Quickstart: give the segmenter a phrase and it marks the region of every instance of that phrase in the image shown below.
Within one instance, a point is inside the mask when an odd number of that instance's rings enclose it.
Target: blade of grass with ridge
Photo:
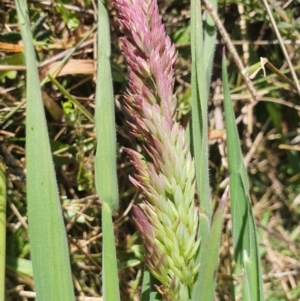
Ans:
[[[154,284],[160,285],[159,281],[156,280],[148,270],[145,266],[143,274],[142,292],[141,297],[141,301],[161,301],[162,297],[157,291],[154,287]]]
[[[32,265],[32,261],[31,260],[7,255],[6,258],[6,268],[15,273],[24,276],[33,277]]]
[[[110,61],[111,52],[110,47],[110,36],[109,19],[105,1],[103,0],[98,0],[98,58],[97,75],[96,98],[95,118],[97,137],[97,151],[95,159],[95,174],[96,188],[102,203],[102,222],[103,244],[102,260],[103,266],[102,274],[103,292],[103,298],[108,301],[112,300],[115,301],[120,300],[116,255],[112,218],[111,214],[118,208],[118,192],[116,156],[116,140],[115,123],[114,102]]]
[[[208,76],[205,70],[209,71],[209,65],[205,65],[203,58],[205,53],[203,53],[204,47],[202,22],[201,9],[201,2],[196,0],[191,0],[191,43],[192,65],[192,118],[190,126],[191,140],[191,149],[195,160],[196,176],[196,180],[198,192],[198,196],[200,200],[200,219],[198,231],[198,237],[201,237],[201,242],[200,251],[196,260],[197,263],[200,263],[201,254],[210,229],[212,212],[211,205],[208,166],[208,137],[207,114],[207,99],[208,95],[207,90],[208,86],[207,81]],[[195,296],[195,292],[200,290],[198,288],[202,280],[203,275],[199,272],[196,282],[193,288],[192,296]]]
[[[191,23],[192,67],[192,125],[191,132],[192,136],[190,140],[192,145],[192,149],[195,160],[196,172],[196,179],[199,197],[200,199],[200,219],[203,221],[199,227],[201,239],[205,240],[205,238],[209,231],[212,212],[211,205],[208,169],[208,137],[207,114],[207,94],[206,72],[202,70],[206,70],[203,59],[203,33],[201,13],[201,1],[191,0]]]
[[[198,278],[202,279],[197,286],[197,290],[193,290],[192,300],[203,301],[214,301],[214,293],[217,273],[218,267],[218,261],[223,221],[224,210],[228,193],[228,187],[224,193],[217,209],[214,215],[213,219],[212,226],[207,239],[203,247],[205,251],[202,252],[200,263],[201,264]]]
[[[205,21],[204,26],[204,48],[203,52],[204,56],[203,60],[205,65],[207,86],[207,91],[209,91],[211,79],[212,70],[213,66],[213,61],[215,50],[216,41],[217,33],[215,25],[213,20],[210,14],[208,14]],[[213,8],[217,11],[217,7],[218,1],[216,0],[211,0],[210,2]]]
[[[222,70],[224,97],[224,103],[228,153],[228,160],[230,180],[231,211],[232,215],[233,240],[234,248],[234,252],[236,263],[236,273],[246,272],[244,279],[244,291],[248,291],[250,295],[249,299],[245,293],[242,300],[263,301],[264,299],[263,294],[262,279],[256,229],[254,217],[252,211],[247,174],[243,161],[237,129],[235,122],[235,118],[230,96],[225,56],[223,53]],[[252,261],[245,268],[244,255],[247,254],[247,262]]]
[[[27,174],[27,199],[31,256],[35,283],[36,295],[37,300],[48,301],[59,300],[63,301],[74,300],[74,292],[71,274],[69,253],[65,229],[55,176],[54,168],[47,129],[46,121],[42,98],[33,42],[28,15],[27,1],[15,0],[23,41],[26,64],[27,68],[26,79],[26,97],[27,101],[26,118],[26,152]]]
[[[5,168],[4,164],[0,161],[0,301],[4,301],[5,299],[5,261],[6,235],[6,183]]]

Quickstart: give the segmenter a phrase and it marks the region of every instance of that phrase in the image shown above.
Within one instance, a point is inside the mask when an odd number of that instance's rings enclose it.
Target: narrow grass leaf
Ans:
[[[114,102],[110,61],[110,46],[109,21],[105,5],[103,1],[99,0],[98,28],[102,28],[98,32],[98,57],[96,99],[95,120],[97,135],[97,152],[95,160],[96,166],[96,188],[102,202],[106,203],[112,211],[116,210],[118,207],[118,191],[117,176],[116,172],[117,168],[116,163],[116,142],[115,121]]]
[[[112,219],[112,212],[109,206],[105,203],[103,203],[102,208],[102,231],[103,235],[102,268],[102,280],[103,300],[113,300],[117,301],[120,300],[119,285],[117,269],[116,252],[115,248],[114,231]]]
[[[27,196],[31,258],[32,260],[37,300],[46,301],[60,300],[63,301],[74,300],[74,293],[72,281],[68,247],[56,181],[47,128],[45,115],[42,98],[35,54],[28,16],[27,1],[15,0],[24,46],[24,50],[27,69],[26,80],[26,98],[27,102],[26,119],[26,152],[27,174]]]
[[[212,211],[211,204],[209,180],[208,159],[208,137],[207,114],[207,99],[208,95],[207,91],[208,87],[207,80],[210,76],[205,72],[210,68],[209,64],[205,65],[203,58],[204,58],[204,47],[202,21],[201,10],[201,1],[191,0],[191,43],[192,65],[192,77],[191,81],[192,87],[192,120],[190,127],[191,139],[190,137],[192,151],[195,161],[197,187],[200,200],[200,214],[198,235],[201,239],[200,251],[195,263],[199,264],[204,245],[210,230]],[[199,290],[200,281],[198,277],[194,286],[193,289],[192,295],[195,296],[195,292]]]
[[[104,0],[98,0],[98,57],[97,76],[96,99],[95,118],[97,137],[97,151],[95,159],[95,171],[96,189],[103,204],[102,207],[103,256],[103,269],[102,273],[103,293],[104,300],[120,300],[118,276],[113,226],[111,214],[118,208],[118,193],[116,157],[116,140],[115,125],[114,102],[110,61],[111,50],[110,49],[110,33],[108,13],[106,8],[106,4]]]
[[[227,188],[224,194],[214,215],[212,226],[207,239],[203,248],[205,250],[201,254],[200,266],[198,278],[199,284],[193,292],[192,300],[203,301],[214,301],[214,294],[217,272],[218,267],[219,253],[221,237],[223,221],[223,216],[227,195]]]
[[[151,274],[146,267],[144,270],[143,277],[142,290],[141,301],[159,301],[163,298],[161,296],[154,287],[154,283],[155,284],[159,285],[160,284]]]
[[[251,276],[247,278],[247,284],[253,296],[252,301],[264,301],[262,283],[262,277],[260,265],[260,259],[258,251],[256,228],[251,206],[251,200],[249,194],[249,189],[247,175],[242,156],[238,134],[235,122],[235,118],[230,96],[229,89],[225,55],[223,55],[222,67],[222,71],[224,95],[224,101],[226,128],[228,151],[228,159],[230,179],[231,210],[232,216],[234,253],[236,262],[236,273],[240,273],[244,271],[244,261],[243,257],[246,251],[251,262]],[[247,300],[246,296],[243,300]],[[250,274],[248,270],[248,277]]]
[[[32,261],[27,259],[16,257],[11,256],[7,255],[6,258],[6,268],[15,273],[20,274],[24,276],[33,277],[32,265]]]
[[[200,1],[192,0],[191,3],[191,41],[192,63],[192,140],[192,148],[196,166],[196,178],[198,191],[200,199],[200,209],[202,213],[206,214],[210,221],[212,213],[209,187],[208,164],[208,136],[207,113],[207,100],[208,96],[207,89],[207,76],[205,70],[210,66],[205,66],[203,59],[204,55],[203,51],[204,47],[201,11],[201,5]]]
[[[4,301],[5,299],[5,258],[6,238],[6,181],[5,168],[4,164],[0,161],[0,301]]]
[[[217,33],[215,25],[213,20],[210,14],[207,14],[206,19],[204,25],[204,45],[203,56],[204,54],[203,60],[205,65],[206,75],[207,91],[209,91],[210,84],[213,65],[213,61],[215,50],[216,41]],[[217,7],[218,1],[216,0],[211,0],[210,2],[214,9],[217,11]]]
[[[196,179],[200,202],[200,214],[207,217],[201,220],[206,224],[202,225],[200,220],[200,230],[199,234],[203,240],[204,240],[208,233],[210,225],[211,213],[211,203],[209,189],[208,160],[208,142],[207,119],[207,89],[205,69],[203,58],[203,33],[201,11],[201,1],[191,0],[191,33],[192,67],[192,116],[191,141],[193,154],[195,159],[196,171]]]
[[[90,121],[93,123],[94,122],[94,118],[91,113],[86,110],[83,105],[80,104],[64,87],[53,77],[49,74],[48,73],[48,77],[50,80],[58,89],[73,105],[77,107],[80,112]]]

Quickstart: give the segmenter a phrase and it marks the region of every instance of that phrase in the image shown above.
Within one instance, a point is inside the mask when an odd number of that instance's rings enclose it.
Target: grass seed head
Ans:
[[[175,121],[177,100],[173,94],[174,84],[174,74],[173,65],[177,56],[176,50],[170,39],[166,34],[158,10],[156,0],[113,0],[118,13],[118,19],[121,29],[125,35],[122,39],[122,50],[128,64],[129,86],[124,97],[126,110],[132,117],[134,122],[130,123],[132,134],[143,141],[149,160],[148,162],[139,154],[132,150],[126,149],[137,172],[131,180],[135,186],[141,190],[145,199],[143,203],[133,208],[134,220],[137,228],[144,242],[145,248],[145,261],[150,272],[162,283],[155,288],[162,294],[164,300],[188,300],[198,267],[195,266],[194,259],[199,249],[200,242],[196,237],[198,222],[198,212],[194,202],[195,184],[195,175],[194,166],[185,137],[184,129]]]

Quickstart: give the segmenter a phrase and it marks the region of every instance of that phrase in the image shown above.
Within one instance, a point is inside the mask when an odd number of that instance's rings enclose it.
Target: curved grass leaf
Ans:
[[[260,301],[264,301],[263,293],[261,267],[260,269],[260,259],[258,251],[258,246],[255,222],[252,211],[247,174],[243,161],[238,134],[235,122],[235,118],[230,96],[229,89],[225,55],[223,55],[222,67],[222,71],[224,95],[224,103],[227,139],[228,151],[228,158],[230,181],[231,209],[232,216],[234,252],[236,263],[236,274],[244,273],[243,291],[248,293],[243,294],[243,300]],[[245,261],[246,256],[247,260]]]
[[[191,0],[191,41],[192,63],[192,98],[192,121],[190,125],[190,139],[192,152],[195,160],[196,176],[196,180],[200,202],[200,220],[199,224],[198,237],[201,237],[201,241],[200,252],[195,262],[200,263],[201,254],[204,250],[204,245],[210,230],[212,213],[209,182],[208,161],[208,137],[207,112],[208,84],[207,82],[211,72],[210,59],[207,55],[207,63],[203,60],[204,56],[204,46],[202,22],[201,7],[201,1]],[[199,292],[200,282],[200,278],[199,275],[194,286],[192,294],[196,299],[192,300],[198,300],[195,292]],[[212,44],[212,40],[208,34],[207,39],[209,42],[206,47],[210,49]]]
[[[18,257],[11,256],[7,255],[6,258],[6,268],[14,272],[23,276],[33,277],[32,264],[31,260],[26,259]]]
[[[192,0],[191,3],[191,28],[192,60],[192,140],[191,138],[193,154],[195,158],[196,172],[196,179],[200,200],[200,211],[207,216],[210,221],[212,213],[209,187],[208,164],[208,136],[207,113],[207,97],[208,99],[207,86],[206,67],[203,58],[204,55],[203,50],[204,45],[203,42],[203,33],[201,13],[201,5],[200,1]]]
[[[111,50],[110,49],[110,37],[109,20],[107,11],[104,0],[98,0],[98,57],[97,78],[95,119],[97,136],[97,151],[95,159],[95,172],[96,188],[102,203],[102,221],[103,243],[103,269],[102,273],[103,293],[104,300],[111,300],[116,301],[120,300],[119,287],[113,226],[111,213],[118,208],[118,193],[116,157],[116,141],[114,107],[114,102],[110,61]]]
[[[215,25],[213,20],[210,14],[208,14],[205,21],[204,26],[204,48],[203,52],[204,56],[203,60],[206,68],[206,75],[207,91],[209,91],[210,84],[213,65],[213,61],[215,50],[216,41],[217,33]],[[210,2],[214,9],[217,10],[217,6],[218,2],[217,0],[210,0]]]
[[[58,89],[72,104],[78,108],[78,109],[89,121],[94,122],[94,118],[91,114],[91,113],[87,111],[82,104],[66,90],[56,79],[49,74],[48,73],[48,77],[50,80]]]
[[[192,300],[203,301],[214,301],[214,293],[217,273],[218,267],[218,261],[223,221],[223,216],[227,195],[227,188],[224,194],[214,215],[212,226],[207,239],[203,247],[204,251],[202,253],[200,261],[200,266],[198,278],[198,284],[196,288],[193,292]]]
[[[68,248],[65,230],[54,170],[43,104],[32,36],[30,29],[28,14],[27,1],[17,0],[15,2],[19,19],[24,46],[24,50],[27,69],[26,80],[26,98],[27,102],[26,119],[26,152],[27,174],[27,195],[28,211],[29,229],[31,253],[37,300],[46,301],[60,300],[63,301],[74,300],[74,294],[71,273]]]
[[[141,301],[159,301],[163,298],[162,297],[157,291],[154,287],[154,284],[160,285],[160,284],[151,274],[146,267],[145,267],[143,275],[142,292]]]

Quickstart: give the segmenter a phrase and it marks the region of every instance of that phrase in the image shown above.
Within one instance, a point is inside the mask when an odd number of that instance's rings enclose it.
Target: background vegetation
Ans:
[[[65,95],[53,82],[47,82],[43,88],[43,97],[47,115],[49,132],[69,243],[73,276],[77,296],[90,297],[82,300],[100,300],[101,284],[98,276],[101,271],[101,205],[95,193],[93,164],[96,144],[93,119],[95,90],[95,39],[96,9],[92,0],[79,1],[57,1],[52,5],[35,1],[28,1],[41,81],[49,70],[55,70],[71,49],[76,46],[75,52],[60,72],[57,80],[70,95]],[[268,71],[265,79],[260,72],[253,81],[259,101],[253,103],[233,60],[229,59],[228,74],[243,151],[250,179],[251,195],[258,227],[266,296],[266,300],[297,300],[300,296],[300,287],[296,285],[300,278],[300,230],[299,226],[300,204],[299,186],[300,180],[299,139],[299,95],[288,85]],[[7,169],[7,237],[6,300],[30,300],[34,297],[28,233],[25,182],[25,136],[24,67],[23,50],[17,16],[13,1],[0,2],[1,31],[0,38],[0,152]],[[111,9],[112,66],[116,107],[118,171],[120,202],[119,210],[114,213],[114,220],[121,293],[122,300],[138,300],[142,272],[143,250],[132,221],[130,211],[133,203],[140,201],[140,196],[127,178],[134,170],[122,148],[140,149],[139,143],[129,135],[126,113],[120,104],[127,83],[126,66],[120,51],[118,38],[121,34],[117,25],[115,12]],[[286,62],[266,14],[263,4],[259,1],[219,1],[219,15],[244,64],[249,66],[259,62],[260,57],[265,57],[281,71],[288,70]],[[168,33],[177,47],[179,55],[176,65],[176,90],[179,101],[179,118],[182,125],[187,125],[190,109],[190,40],[189,35],[190,1],[162,1],[158,2]],[[210,173],[212,196],[215,201],[220,197],[228,181],[224,129],[222,111],[221,64],[223,41],[219,35],[215,55],[209,104],[210,142]],[[269,1],[275,20],[295,69],[300,68],[300,1]],[[231,226],[227,206],[221,245],[216,300],[230,300],[230,288],[228,280],[232,261]]]

